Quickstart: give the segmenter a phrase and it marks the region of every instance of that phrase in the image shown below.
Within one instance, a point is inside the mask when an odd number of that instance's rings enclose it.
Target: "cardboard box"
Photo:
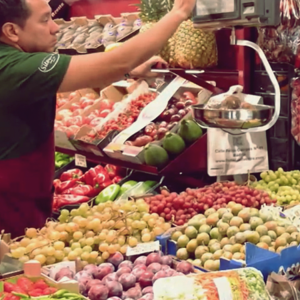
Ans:
[[[187,91],[192,92],[197,99],[198,96],[198,102],[206,100],[209,98],[210,94],[205,90],[201,87],[195,85],[187,84],[185,78],[177,77],[167,86],[155,100],[146,107],[144,109],[140,114],[141,115],[144,113],[148,114],[148,110],[150,110],[154,113],[151,117],[147,118],[148,122],[147,124],[141,120],[141,124],[139,124],[139,119],[128,128],[122,131],[110,144],[105,147],[104,151],[108,156],[113,158],[127,161],[133,163],[144,164],[144,147],[140,147],[128,145],[124,143],[129,140],[132,135],[138,132],[151,122],[155,120],[162,112],[159,104],[165,100],[169,101],[173,97],[180,99],[183,93]],[[179,125],[179,123],[170,130],[172,132],[177,132]],[[191,118],[191,113],[189,113],[183,117],[186,118]],[[154,141],[151,143],[161,144],[162,140],[158,141]],[[157,109],[152,109],[152,107],[157,106]],[[168,101],[164,107],[165,108],[168,103]]]
[[[93,128],[88,125],[82,126],[76,136],[72,139],[70,141],[77,150],[89,152],[99,156],[103,156],[102,147],[101,149],[100,143],[104,140],[96,137],[96,131],[102,127],[108,120],[115,117],[122,108],[118,110],[116,109],[105,118],[104,119],[102,124],[100,124],[99,128]],[[106,88],[100,92],[100,99],[109,99],[117,103],[122,101],[126,95],[129,95],[125,101],[130,101],[130,97],[134,92],[140,85],[145,83],[138,81],[133,81],[128,87],[110,86]],[[94,131],[95,133],[95,137],[87,137],[87,135]],[[94,109],[97,109],[97,105],[95,105]],[[122,107],[126,104],[121,103]]]
[[[68,261],[64,261],[66,262],[61,262],[56,264],[45,266],[42,269],[42,277],[53,286],[57,287],[60,289],[65,289],[71,292],[80,294],[78,281],[69,279],[65,277],[58,281],[55,280],[55,276],[59,270],[63,268],[63,267],[67,267],[76,274],[78,272],[82,269],[80,263],[81,262]]]

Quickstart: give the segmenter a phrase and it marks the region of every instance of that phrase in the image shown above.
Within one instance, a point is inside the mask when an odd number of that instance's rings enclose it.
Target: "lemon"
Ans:
[[[105,52],[107,52],[111,51],[116,48],[122,45],[124,43],[114,43],[109,45],[105,48]]]

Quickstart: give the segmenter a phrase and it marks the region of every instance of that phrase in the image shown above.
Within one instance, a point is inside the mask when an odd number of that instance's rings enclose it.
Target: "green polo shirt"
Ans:
[[[70,63],[71,56],[45,53],[26,53],[2,43],[0,43],[0,160],[4,160],[16,158],[34,151],[48,139],[53,130],[55,117],[56,99],[56,94]]]

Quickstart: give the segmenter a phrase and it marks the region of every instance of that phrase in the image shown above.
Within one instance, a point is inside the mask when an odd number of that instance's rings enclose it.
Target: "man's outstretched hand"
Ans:
[[[132,77],[143,78],[153,78],[161,76],[161,73],[159,73],[151,72],[151,68],[154,66],[156,66],[156,68],[162,68],[162,66],[167,66],[167,62],[162,59],[161,57],[157,56],[153,56],[153,57],[149,59],[149,60],[137,67],[131,72],[130,73]]]

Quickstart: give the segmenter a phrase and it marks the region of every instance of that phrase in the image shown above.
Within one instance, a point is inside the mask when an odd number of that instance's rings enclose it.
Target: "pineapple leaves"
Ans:
[[[141,0],[141,2],[133,5],[134,6],[138,7],[138,8],[140,12],[140,18],[141,18],[143,22],[156,22],[158,21],[172,9],[174,2],[174,0]]]

